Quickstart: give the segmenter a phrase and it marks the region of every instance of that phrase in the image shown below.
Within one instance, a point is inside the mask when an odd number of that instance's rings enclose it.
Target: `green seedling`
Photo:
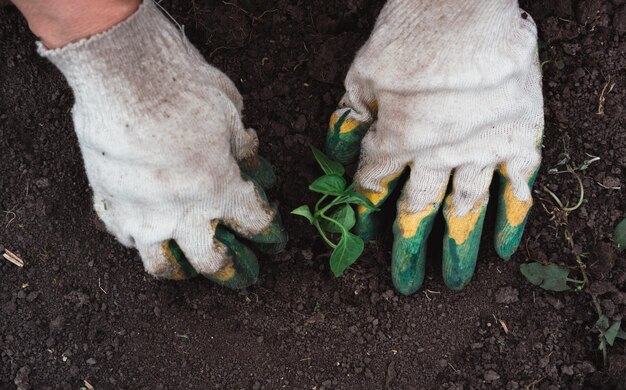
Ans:
[[[553,264],[545,266],[537,263],[526,264],[521,267],[521,271],[530,282],[545,289],[553,291],[566,291],[571,289],[567,283],[574,283],[576,292],[584,289],[589,283],[584,259],[587,255],[583,253],[576,253],[573,232],[572,234],[566,226],[564,236],[570,250],[575,253],[576,262],[581,272],[582,280],[569,279],[569,270]],[[585,203],[585,195],[582,177],[578,172],[583,172],[587,170],[591,164],[600,160],[600,157],[587,154],[589,158],[578,165],[575,164],[569,152],[569,137],[562,138],[564,152],[561,153],[559,162],[547,172],[550,174],[570,174],[576,179],[579,189],[579,194],[577,202],[571,206],[569,201],[563,202],[559,196],[544,186],[544,190],[551,197],[562,212],[562,216],[567,226],[566,222],[568,214],[577,210]],[[546,281],[540,279],[545,277]]]
[[[588,153],[584,153],[589,158],[578,165],[574,162],[572,157],[569,151],[569,136],[565,135],[562,139],[563,145],[563,152],[559,156],[560,159],[557,164],[548,170],[548,174],[555,174],[570,173],[568,169],[562,169],[559,167],[565,167],[570,166],[572,170],[584,172],[588,169],[590,165],[600,160],[600,156],[595,156]]]
[[[579,189],[579,195],[577,203],[571,206],[568,201],[564,202],[553,192],[545,186],[543,188],[545,192],[549,194],[562,211],[567,212],[571,212],[576,210],[582,206],[585,200],[584,186],[581,176],[576,172],[583,172],[587,170],[591,164],[600,160],[600,157],[591,155],[586,153],[589,158],[578,165],[574,163],[569,152],[569,138],[564,136],[563,141],[564,152],[560,155],[560,161],[553,167],[548,170],[548,174],[562,174],[564,173],[573,175],[577,181]]]
[[[520,264],[520,271],[530,283],[546,290],[559,292],[573,290],[568,283],[571,283],[575,285],[574,289],[579,292],[585,284],[586,281],[569,278],[570,271],[566,268],[553,264],[544,265],[540,263],[534,262],[532,263]]]
[[[621,329],[621,320],[615,320],[611,322],[606,315],[601,314],[592,329],[593,332],[599,333],[599,344],[598,349],[602,351],[605,366],[607,361],[608,347],[613,345],[616,338],[620,338],[626,341],[626,332]]]
[[[603,313],[600,305],[595,296],[592,295],[593,302],[598,315],[598,319],[592,328],[591,331],[599,334],[599,344],[598,349],[602,351],[604,364],[606,367],[608,354],[608,347],[612,346],[617,338],[624,340],[626,340],[626,332],[621,329],[621,320],[616,320],[612,321]]]
[[[626,218],[624,218],[616,227],[614,231],[614,241],[616,246],[619,251],[624,251],[626,248]]]
[[[574,168],[567,162],[565,171],[551,170],[550,174],[551,173],[556,174],[565,173],[569,173],[575,177],[578,183],[579,189],[579,197],[577,202],[574,206],[569,206],[569,202],[564,203],[556,194],[544,186],[544,190],[550,195],[559,207],[561,209],[565,212],[571,212],[576,210],[581,207],[584,201],[584,188],[582,178],[577,174],[576,170],[582,171],[586,170],[590,164],[600,159],[599,158],[595,159],[591,159],[584,162],[581,166]]]
[[[580,291],[590,282],[586,273],[586,265],[584,261],[585,253],[576,254],[576,261],[580,269],[583,280],[569,278],[569,270],[554,264],[543,265],[538,263],[521,264],[520,270],[525,277],[533,284],[550,291],[567,291],[572,289],[568,283],[573,283],[576,291]],[[568,139],[564,137],[564,152],[561,159],[556,166],[549,170],[549,174],[560,174],[565,173],[573,175],[577,180],[579,188],[579,197],[577,203],[571,206],[568,202],[564,202],[555,194],[544,186],[544,189],[553,199],[565,216],[581,207],[584,202],[584,188],[581,176],[576,172],[585,172],[591,164],[599,160],[599,157],[586,154],[590,158],[579,165],[574,165],[568,151]],[[607,365],[608,348],[613,346],[616,338],[626,339],[626,332],[621,329],[621,320],[610,320],[602,311],[601,307],[593,293],[590,292],[598,318],[591,331],[599,334],[599,344],[598,349],[602,351],[604,365]],[[626,218],[616,226],[614,234],[614,242],[620,252],[626,247]],[[572,233],[566,227],[564,235],[570,249],[574,252],[575,245]],[[601,109],[597,114],[602,114]],[[563,165],[566,169],[560,169]]]
[[[312,212],[308,205],[303,205],[295,209],[291,213],[305,218],[316,228],[327,245],[333,250],[330,259],[330,266],[335,277],[341,276],[345,270],[357,260],[364,250],[364,241],[356,235],[350,232],[356,222],[356,217],[353,206],[363,206],[370,210],[377,210],[370,200],[355,190],[353,184],[348,185],[344,176],[345,171],[343,165],[338,162],[332,160],[319,150],[311,146],[312,151],[317,162],[325,174],[315,180],[308,188],[312,191],[323,195],[316,203]],[[339,242],[334,242],[330,239],[333,234],[339,235]]]

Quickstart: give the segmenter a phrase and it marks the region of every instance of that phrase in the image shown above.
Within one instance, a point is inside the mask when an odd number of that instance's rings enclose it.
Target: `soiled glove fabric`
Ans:
[[[135,14],[107,31],[59,49],[49,50],[39,43],[39,53],[53,62],[66,77],[75,95],[73,118],[89,181],[94,193],[94,208],[109,231],[124,245],[138,249],[147,272],[158,277],[180,279],[201,274],[225,286],[240,288],[254,283],[258,273],[258,264],[254,253],[233,236],[233,231],[261,250],[271,252],[281,250],[287,240],[277,213],[268,203],[261,187],[267,187],[275,181],[270,165],[257,155],[258,140],[254,130],[244,128],[241,120],[242,98],[231,81],[221,72],[208,64],[177,28],[167,20],[151,0],[145,0]]]
[[[397,291],[409,294],[420,288],[424,278],[427,239],[442,202],[446,226],[443,255],[443,275],[445,283],[452,289],[461,289],[468,284],[474,271],[492,176],[496,170],[501,178],[495,238],[496,251],[507,260],[518,248],[532,200],[531,187],[540,163],[540,147],[544,123],[540,67],[538,60],[536,27],[530,16],[520,9],[516,0],[469,0],[460,2],[449,0],[389,0],[381,12],[370,38],[358,53],[345,80],[346,92],[331,120],[327,146],[330,155],[344,164],[361,155],[355,179],[358,189],[377,205],[384,203],[404,169],[410,168],[410,175],[398,203],[398,215],[393,227],[395,236],[392,255],[392,278]],[[357,227],[358,233],[366,240],[373,238],[377,225],[375,215],[361,208]],[[452,183],[450,195],[445,196],[450,179]]]

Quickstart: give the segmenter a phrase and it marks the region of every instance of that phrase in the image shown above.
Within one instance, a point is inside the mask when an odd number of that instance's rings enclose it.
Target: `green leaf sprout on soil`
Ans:
[[[591,331],[599,334],[599,344],[598,349],[602,351],[604,363],[607,363],[608,348],[607,345],[612,347],[617,337],[626,340],[626,332],[621,329],[621,320],[615,320],[611,322],[605,314],[599,314],[599,317]]]
[[[614,231],[614,241],[616,246],[619,251],[623,251],[626,250],[626,218],[624,218],[616,227]]]
[[[544,265],[540,263],[534,262],[533,263],[521,264],[520,267],[520,271],[531,284],[538,286],[546,290],[559,292],[572,290],[571,289],[567,282],[575,284],[577,289],[585,284],[585,281],[569,278],[569,271],[567,268],[561,267],[555,264],[550,264]]]
[[[319,150],[311,146],[314,157],[325,174],[315,180],[308,189],[322,195],[311,211],[308,205],[303,205],[295,209],[290,213],[306,218],[318,231],[325,242],[333,251],[330,257],[330,266],[335,277],[341,276],[346,269],[355,262],[362,253],[364,248],[364,243],[362,239],[349,231],[356,225],[356,216],[353,206],[363,206],[371,210],[377,210],[370,200],[355,190],[353,184],[348,185],[343,176],[345,172],[343,165],[338,162],[332,160]],[[331,241],[331,233],[340,235],[338,242]]]
[[[595,295],[591,294],[591,295],[596,312],[599,318],[591,329],[591,332],[598,333],[599,344],[598,348],[602,353],[604,366],[606,367],[608,363],[608,348],[613,346],[616,339],[626,340],[626,332],[621,329],[621,320],[612,320],[603,312],[602,308]]]

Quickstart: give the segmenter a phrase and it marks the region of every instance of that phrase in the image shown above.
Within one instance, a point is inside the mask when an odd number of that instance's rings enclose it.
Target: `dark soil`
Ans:
[[[626,263],[611,241],[613,227],[624,217],[626,148],[626,4],[624,0],[522,1],[540,28],[545,77],[546,117],[544,164],[536,186],[536,202],[522,248],[509,263],[498,259],[492,247],[493,213],[489,216],[477,271],[471,286],[457,294],[443,285],[438,257],[441,235],[433,239],[432,261],[424,289],[411,297],[395,295],[390,279],[390,232],[339,280],[330,276],[326,249],[303,219],[288,217],[288,210],[314,199],[305,188],[319,173],[306,145],[323,146],[327,121],[343,91],[342,81],[354,54],[367,37],[384,1],[348,0],[258,0],[254,11],[220,1],[164,1],[163,5],[185,26],[185,31],[210,62],[226,72],[236,82],[246,101],[246,123],[259,131],[262,152],[274,163],[280,181],[272,196],[282,202],[282,211],[292,238],[285,254],[263,259],[259,283],[246,291],[226,291],[201,278],[183,282],[155,280],[144,273],[139,257],[98,228],[70,117],[72,94],[58,70],[35,53],[33,37],[15,7],[0,8],[0,253],[4,247],[21,255],[27,264],[23,270],[0,258],[0,389],[80,389],[86,379],[96,389],[483,389],[597,389],[626,388],[626,342],[618,341],[609,351],[609,366],[604,369],[596,334],[589,332],[597,317],[589,295],[593,291],[606,315],[617,321],[626,315]],[[591,285],[584,293],[549,293],[528,284],[519,272],[519,264],[528,261],[553,262],[571,267],[573,277],[581,277],[574,256],[583,253]],[[578,195],[577,181],[572,175],[547,173],[563,158],[566,151],[577,166],[595,155],[601,158],[582,172],[586,204],[566,216],[544,191],[545,186],[572,204]],[[606,84],[604,115],[597,114],[601,92]]]

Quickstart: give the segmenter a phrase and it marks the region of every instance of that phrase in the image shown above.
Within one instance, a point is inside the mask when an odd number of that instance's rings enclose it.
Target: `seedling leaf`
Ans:
[[[607,343],[611,346],[613,346],[615,339],[616,338],[621,326],[621,320],[615,320],[611,325],[606,331],[603,336],[606,338]]]
[[[363,251],[364,243],[362,239],[348,231],[356,225],[356,218],[353,206],[362,206],[374,211],[378,210],[368,198],[354,190],[354,183],[348,186],[343,176],[345,170],[343,165],[329,158],[315,147],[310,146],[315,158],[325,174],[313,182],[309,187],[311,191],[323,194],[315,204],[314,208],[309,208],[306,204],[293,210],[292,214],[299,215],[307,219],[318,231],[324,241],[333,251],[329,260],[332,271],[337,278],[351,265],[356,261]],[[335,237],[329,236],[329,233],[340,234],[339,243],[334,241]]]
[[[316,192],[321,193],[327,195],[333,195],[338,196],[343,195],[346,186],[346,182],[344,178],[338,175],[334,174],[328,174],[319,178],[312,183],[309,187],[310,190]]]
[[[602,314],[596,323],[592,326],[596,329],[601,332],[603,332],[609,328],[609,318],[603,314]]]
[[[601,333],[605,332],[609,327],[609,321],[607,316],[603,314],[602,313],[594,325],[595,326],[591,329]]]
[[[318,149],[311,145],[310,147],[318,164],[326,174],[335,174],[341,176],[343,175],[345,170],[342,164],[338,162],[332,160],[328,157],[322,152]]]
[[[555,264],[551,264],[545,265],[534,262],[520,265],[520,270],[529,282],[546,290],[559,292],[571,290],[567,283],[569,271]]]
[[[342,225],[345,230],[350,230],[355,225],[356,221],[355,213],[353,209],[349,204],[345,204],[338,209],[329,216],[332,219],[338,222]],[[334,223],[326,220],[323,220],[321,223],[322,227],[327,231],[333,233],[342,233],[342,229]]]
[[[357,260],[363,251],[364,247],[364,241],[359,237],[346,231],[342,236],[338,245],[333,252],[330,258],[330,263],[331,269],[336,278],[341,276],[346,269]]]
[[[622,251],[626,249],[626,218],[624,218],[616,227],[614,231],[614,241],[619,251]]]
[[[308,205],[303,205],[291,211],[291,214],[298,215],[305,217],[312,224],[314,219]]]
[[[346,203],[350,203],[358,205],[362,205],[370,210],[377,210],[377,207],[366,197],[362,194],[352,189],[348,191],[348,197],[345,201]]]
[[[621,339],[626,340],[626,333],[625,331],[620,329],[617,334],[616,337]]]

